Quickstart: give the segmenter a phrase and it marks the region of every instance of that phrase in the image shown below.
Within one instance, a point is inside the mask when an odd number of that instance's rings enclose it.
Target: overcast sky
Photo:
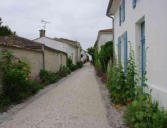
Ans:
[[[105,15],[107,7],[109,0],[5,0],[0,3],[0,16],[2,19],[4,25],[8,25],[13,31],[16,31],[17,35],[30,39],[34,39],[39,37],[39,29],[42,29],[41,19],[43,19],[51,22],[47,25],[47,29],[46,36],[51,37],[66,38],[79,41],[84,49],[86,49],[91,46],[93,46],[95,41],[97,37],[98,30],[112,28],[112,20]]]

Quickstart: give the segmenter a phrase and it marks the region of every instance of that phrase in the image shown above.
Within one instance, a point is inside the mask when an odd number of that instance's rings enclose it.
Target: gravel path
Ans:
[[[0,128],[110,128],[106,115],[106,110],[103,103],[97,81],[94,75],[94,71],[92,67],[87,63],[83,68],[77,71],[71,75],[57,86],[53,88],[43,95],[38,98],[16,113],[11,117],[13,119],[3,122],[0,126]]]

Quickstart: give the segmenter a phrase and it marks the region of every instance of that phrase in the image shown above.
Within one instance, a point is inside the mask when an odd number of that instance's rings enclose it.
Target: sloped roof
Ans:
[[[44,45],[45,47],[46,48],[52,50],[54,50],[58,52],[63,52],[61,53],[67,54],[66,51],[65,52],[62,48],[58,48],[55,44],[56,41],[60,42],[61,44],[62,42],[59,41],[49,37],[44,36],[46,37],[41,37],[33,40],[36,42],[38,42]],[[51,40],[48,42],[52,41],[50,42],[52,43],[48,44],[45,42],[45,44],[42,40],[41,42],[41,39],[46,39]],[[51,44],[52,44],[52,45],[51,46]]]
[[[22,48],[26,48],[34,50],[42,50],[42,44],[32,41],[28,39],[23,38],[18,36],[0,36],[0,44],[3,45],[8,46],[12,46]]]
[[[79,47],[79,42],[67,39],[63,38],[53,38],[54,40],[62,42],[76,47]]]
[[[98,31],[102,33],[104,32],[105,33],[109,32],[107,33],[112,33],[114,31],[111,29],[105,29],[103,30]]]

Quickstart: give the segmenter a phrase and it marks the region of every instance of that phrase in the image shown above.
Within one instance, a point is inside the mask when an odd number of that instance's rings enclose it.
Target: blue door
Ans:
[[[142,23],[141,24],[141,69],[142,83],[142,87],[143,85],[144,78],[145,68],[145,22],[144,22]]]

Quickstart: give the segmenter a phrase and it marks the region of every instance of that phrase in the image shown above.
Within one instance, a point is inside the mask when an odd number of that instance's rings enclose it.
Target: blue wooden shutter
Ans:
[[[143,84],[144,80],[145,68],[145,51],[146,53],[145,48],[145,23],[144,21],[141,25],[141,71],[142,79],[142,83],[141,83],[143,87],[144,82]]]
[[[132,5],[133,3],[133,8],[137,7],[136,6],[136,1],[138,0],[131,0],[133,1]]]
[[[122,19],[123,18],[122,20],[124,23],[125,19],[125,0],[122,1],[122,7],[123,15]]]
[[[124,69],[126,75],[127,66],[128,54],[127,38],[127,30],[124,34]]]
[[[121,62],[121,37],[119,37],[118,40],[118,61]]]
[[[119,8],[119,26],[121,26],[121,5]]]

